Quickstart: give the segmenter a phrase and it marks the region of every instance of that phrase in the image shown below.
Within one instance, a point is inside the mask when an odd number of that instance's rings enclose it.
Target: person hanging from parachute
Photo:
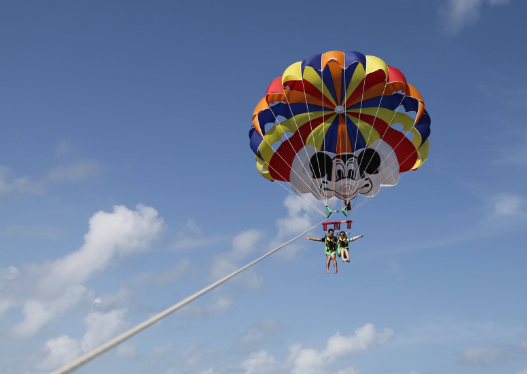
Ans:
[[[326,266],[327,274],[331,274],[329,268],[332,260],[335,270],[334,272],[336,275],[338,271],[336,258],[337,248],[337,239],[334,234],[334,229],[329,229],[326,236],[323,238],[312,238],[309,236],[305,237],[308,240],[323,242],[325,243],[325,253],[327,257]]]
[[[357,236],[352,238],[347,238],[345,231],[341,231],[339,234],[339,237],[337,241],[337,247],[338,245],[337,252],[338,256],[342,258],[342,262],[350,262],[349,253],[349,243],[358,239],[364,236],[364,235]]]

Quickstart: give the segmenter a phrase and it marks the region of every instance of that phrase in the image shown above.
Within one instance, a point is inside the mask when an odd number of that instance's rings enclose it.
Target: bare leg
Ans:
[[[349,252],[347,248],[343,248],[343,259],[345,262],[349,262],[350,258],[349,260]]]
[[[330,274],[329,268],[330,264],[331,257],[329,256],[327,256],[327,261],[326,266],[327,274]]]
[[[331,257],[335,269],[334,273],[337,274],[338,270],[337,269],[337,263],[335,254],[334,253]],[[329,271],[329,266],[328,268],[328,273]]]

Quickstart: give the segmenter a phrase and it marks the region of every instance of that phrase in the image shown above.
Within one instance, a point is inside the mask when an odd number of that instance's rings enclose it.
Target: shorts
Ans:
[[[326,248],[325,253],[328,256],[332,256],[336,254],[336,250],[331,250],[327,249]]]

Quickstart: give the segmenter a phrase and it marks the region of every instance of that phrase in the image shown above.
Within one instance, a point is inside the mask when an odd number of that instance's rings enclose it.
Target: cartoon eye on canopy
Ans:
[[[254,152],[258,171],[265,178],[272,181],[288,182],[297,193],[306,194],[311,193],[316,199],[324,201],[331,198],[338,198],[347,204],[358,196],[375,196],[383,186],[393,186],[398,183],[400,173],[418,169],[427,159],[431,121],[422,97],[399,70],[388,65],[377,57],[364,55],[357,52],[332,51],[322,54],[315,55],[289,66],[282,75],[271,82],[264,97],[255,108],[249,135],[251,148]]]

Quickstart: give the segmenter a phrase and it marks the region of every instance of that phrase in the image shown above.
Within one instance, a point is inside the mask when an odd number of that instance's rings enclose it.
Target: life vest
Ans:
[[[326,250],[332,251],[336,251],[336,248],[337,240],[335,236],[332,237],[334,238],[330,238],[326,236],[325,238],[325,242]]]
[[[348,248],[349,244],[349,241],[347,237],[346,239],[342,240],[339,239],[338,241],[338,245],[342,248]]]

